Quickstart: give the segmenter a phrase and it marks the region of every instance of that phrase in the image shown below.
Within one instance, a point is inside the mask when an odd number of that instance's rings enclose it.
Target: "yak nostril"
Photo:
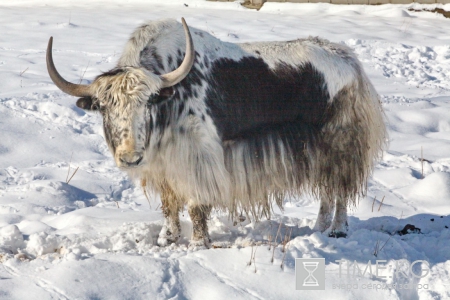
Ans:
[[[133,156],[127,157],[125,156],[120,158],[120,162],[125,166],[135,166],[139,165],[139,163],[143,160],[143,156],[131,155]]]
[[[142,161],[143,157],[142,155],[141,157],[136,160],[136,161],[132,164],[137,165]]]

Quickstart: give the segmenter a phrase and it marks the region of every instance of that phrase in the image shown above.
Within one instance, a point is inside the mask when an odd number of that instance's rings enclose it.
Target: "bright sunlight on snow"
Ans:
[[[434,9],[436,5],[389,5],[367,6],[317,4],[265,3],[260,11],[246,9],[237,2],[209,2],[202,0],[147,0],[114,1],[1,0],[0,8],[0,299],[383,299],[450,299],[450,20],[440,14],[408,10]],[[49,37],[54,36],[53,57],[61,75],[75,83],[88,83],[99,74],[113,68],[131,32],[145,20],[183,17],[192,26],[204,30],[223,41],[236,42],[287,40],[316,36],[347,45],[354,50],[380,95],[385,110],[390,144],[369,182],[368,195],[360,199],[357,207],[349,208],[349,237],[337,239],[311,231],[319,209],[318,202],[307,196],[296,199],[286,199],[284,212],[276,211],[271,221],[232,223],[224,212],[214,212],[209,222],[210,234],[215,246],[210,249],[188,249],[191,222],[186,211],[182,215],[182,237],[180,242],[167,247],[157,247],[156,239],[164,221],[158,195],[149,195],[149,202],[141,189],[116,167],[103,137],[101,117],[95,113],[87,113],[75,106],[76,99],[59,91],[48,76],[45,60],[45,51]],[[340,275],[340,259],[358,263],[363,271],[368,261],[383,260],[385,265],[401,267],[419,260],[429,263],[429,274],[421,278],[402,276],[388,276],[384,279],[366,274],[358,278],[358,285],[344,288],[339,283],[348,283]],[[326,286],[324,291],[302,291],[295,288],[295,258],[325,258]],[[399,235],[408,223],[419,229]],[[398,275],[398,270],[388,269],[385,274]],[[410,288],[401,288],[400,284],[410,284]],[[450,11],[450,4],[440,7]],[[281,241],[285,238],[292,239],[286,244]],[[279,228],[278,240],[273,241]]]

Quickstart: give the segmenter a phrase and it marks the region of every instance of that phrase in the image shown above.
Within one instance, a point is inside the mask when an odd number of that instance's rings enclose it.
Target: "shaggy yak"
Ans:
[[[144,186],[160,194],[165,222],[158,239],[159,246],[176,242],[180,236],[179,212],[186,205],[193,224],[191,246],[210,244],[207,222],[212,208],[228,210],[233,218],[243,213],[257,219],[264,215],[269,218],[274,202],[281,207],[285,197],[308,193],[320,199],[320,208],[315,229],[336,237],[347,236],[347,206],[366,193],[368,177],[383,148],[386,133],[381,105],[377,94],[353,52],[343,45],[316,38],[301,39],[284,42],[265,42],[234,44],[221,41],[204,31],[194,28],[189,30],[183,18],[181,24],[173,20],[151,21],[137,28],[131,36],[115,68],[99,76],[90,84],[74,84],[67,81],[57,72],[52,59],[52,37],[47,47],[47,67],[51,78],[58,88],[70,95],[80,97],[76,106],[86,110],[98,110],[103,118],[104,135],[117,165]]]

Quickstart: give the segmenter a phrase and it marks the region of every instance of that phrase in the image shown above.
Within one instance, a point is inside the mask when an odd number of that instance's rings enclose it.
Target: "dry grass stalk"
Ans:
[[[143,192],[149,204],[150,209],[151,209],[151,205],[148,194],[147,195],[146,184],[146,179],[141,179],[141,186],[143,190]]]
[[[277,231],[276,237],[275,238],[274,243],[277,243],[277,238],[280,233],[281,228],[282,224],[280,221],[279,227]]]
[[[255,257],[256,257],[256,253],[258,246],[257,244],[255,250],[253,254],[253,259],[252,259],[254,264],[255,270],[254,268],[254,273],[258,272],[257,271]]]
[[[383,196],[382,200],[379,206],[378,211],[380,211],[382,205],[385,198],[385,196]]]
[[[396,232],[395,229],[389,236],[389,237],[385,242],[381,248],[379,247],[380,243],[380,242],[378,239],[375,246],[374,253],[373,253],[376,258],[378,254],[378,253],[382,251],[382,250],[386,245],[388,242]],[[399,223],[402,218],[403,214],[403,212],[402,211],[400,218],[397,223],[397,228]]]
[[[79,83],[80,85],[82,81],[86,72],[88,67],[89,67],[90,61],[90,59],[82,75],[81,76]],[[69,23],[70,25],[70,22]]]
[[[277,246],[278,245],[274,244],[272,250],[272,254],[271,263],[275,262],[274,261],[274,255],[275,249]]]
[[[373,213],[374,204],[376,200],[376,196],[375,196],[373,202],[372,207],[372,211]]]
[[[250,247],[252,247],[251,250],[251,254],[249,262],[248,261],[247,266],[251,266],[253,258],[253,245]]]
[[[424,177],[424,170],[423,161],[424,163],[423,154],[423,148],[421,145],[421,170],[422,180]]]
[[[70,178],[68,179],[67,184],[69,184],[71,180],[74,176],[78,170],[79,168],[78,166]]]
[[[24,71],[20,72],[19,76],[21,76],[30,68],[27,67]]]
[[[289,238],[286,233],[285,238],[285,239],[283,243],[283,247],[282,251],[284,252],[282,260],[280,267],[282,269],[284,269],[284,263],[286,256],[287,253],[286,248],[287,244],[291,241],[291,237],[293,228],[290,229]]]
[[[284,239],[282,243],[283,244],[282,251],[283,252],[285,252],[285,247],[286,245],[290,240],[293,228],[292,229],[291,227],[290,232],[288,237],[287,230],[286,231]]]
[[[271,250],[271,246],[272,234],[271,235],[272,231],[272,222],[270,222],[270,228],[269,232],[270,232],[268,236],[269,247],[268,250]]]
[[[376,258],[377,257],[380,250],[379,248],[380,242],[380,240],[377,240],[374,250],[373,254]]]
[[[271,248],[271,242],[272,236],[270,233],[268,236],[268,241],[269,245],[268,249],[270,252]]]
[[[275,249],[277,246],[277,238],[280,232],[282,223],[280,222],[278,230],[276,235],[275,238],[273,246],[272,253],[271,263],[275,262],[274,261],[274,255]]]
[[[282,260],[280,267],[283,271],[284,269],[284,263],[287,252],[284,252]]]
[[[77,167],[73,174],[69,178],[71,166],[71,162],[73,154],[73,153],[72,151],[71,157],[69,162],[69,166],[68,171],[66,178],[66,183],[69,184],[69,183],[76,173],[78,171],[79,167]]]

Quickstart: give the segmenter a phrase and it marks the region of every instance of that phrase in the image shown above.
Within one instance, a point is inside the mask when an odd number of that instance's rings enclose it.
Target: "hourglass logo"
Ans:
[[[325,258],[296,258],[295,262],[296,278],[296,290],[325,290]]]

